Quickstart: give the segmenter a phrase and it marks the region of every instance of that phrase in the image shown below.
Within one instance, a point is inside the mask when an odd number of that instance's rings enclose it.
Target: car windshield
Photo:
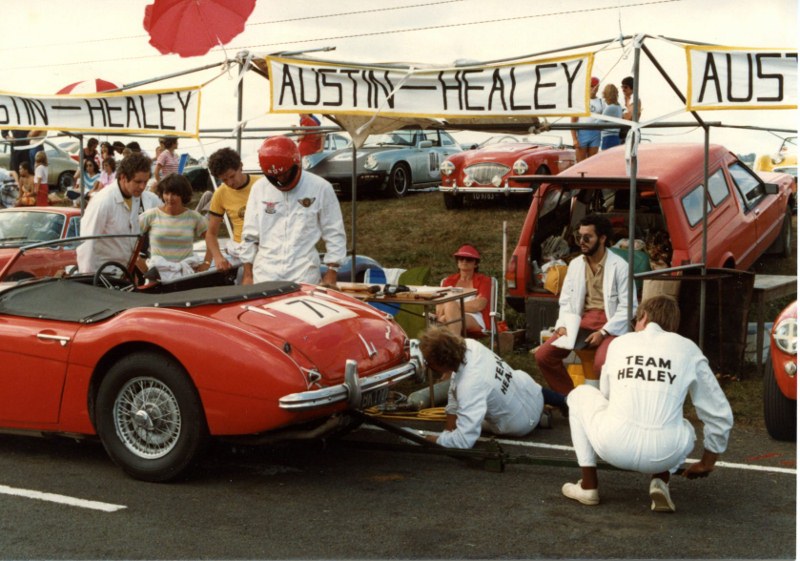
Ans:
[[[66,218],[63,214],[47,212],[22,210],[10,210],[0,213],[0,247],[19,246],[36,242],[48,241],[60,238],[63,231]]]
[[[371,147],[391,145],[410,146],[414,146],[416,131],[414,130],[399,130],[389,133],[369,136],[363,146],[366,147]]]

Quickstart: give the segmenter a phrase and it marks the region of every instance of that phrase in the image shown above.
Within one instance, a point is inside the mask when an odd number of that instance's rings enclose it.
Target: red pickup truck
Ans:
[[[577,253],[572,234],[581,219],[587,214],[602,213],[608,217],[621,237],[628,237],[630,194],[630,176],[626,169],[625,148],[621,146],[599,153],[552,177],[530,175],[527,180],[538,186],[518,241],[506,271],[509,306],[527,315],[529,338],[536,335],[539,328],[551,325],[557,315],[557,296],[545,290],[536,273],[543,262],[542,245],[548,238],[561,237],[569,246],[571,255]],[[709,180],[707,206],[707,267],[747,270],[766,250],[790,254],[793,246],[790,199],[792,179],[788,174],[754,172],[723,146],[711,145],[709,149]],[[672,245],[671,266],[702,262],[702,230],[704,166],[704,146],[700,144],[644,144],[639,146],[635,222],[637,240],[656,235],[667,236]]]

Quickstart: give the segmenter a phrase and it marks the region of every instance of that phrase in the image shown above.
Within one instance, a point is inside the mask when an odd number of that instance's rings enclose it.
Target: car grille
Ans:
[[[479,163],[465,168],[465,175],[471,176],[477,184],[486,185],[491,184],[492,178],[496,176],[504,177],[509,172],[510,168],[507,166],[495,163]]]

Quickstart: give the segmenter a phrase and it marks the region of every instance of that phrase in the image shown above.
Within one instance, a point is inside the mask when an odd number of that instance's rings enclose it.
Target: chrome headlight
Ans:
[[[370,154],[366,159],[364,165],[365,168],[369,170],[373,170],[377,169],[378,165],[378,164],[377,160],[373,154]]]
[[[527,163],[523,160],[516,160],[513,165],[513,170],[516,175],[523,175],[528,172],[528,167]]]
[[[474,178],[473,177],[468,175],[464,180],[464,186],[469,187],[471,187],[475,182]]]
[[[455,165],[448,160],[446,160],[441,163],[440,167],[440,171],[442,175],[449,177],[455,170]]]
[[[773,339],[777,347],[782,351],[793,356],[797,354],[797,318],[788,318],[781,321],[773,331]]]

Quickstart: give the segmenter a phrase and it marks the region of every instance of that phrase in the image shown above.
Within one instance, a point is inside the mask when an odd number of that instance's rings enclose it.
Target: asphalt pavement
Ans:
[[[153,485],[129,479],[110,461],[98,443],[1,435],[0,447],[0,559],[359,559],[578,558],[796,558],[796,444],[772,441],[763,430],[736,427],[718,469],[706,480],[672,479],[672,496],[678,510],[673,514],[651,513],[646,475],[612,470],[601,470],[601,505],[589,508],[561,497],[561,485],[580,476],[572,457],[567,421],[556,416],[553,429],[536,431],[527,438],[480,444],[497,457],[499,451],[507,461],[498,463],[377,448],[403,442],[391,434],[365,426],[341,441],[303,442],[255,449],[216,444],[196,472],[184,482]],[[700,444],[691,457],[700,458]]]

